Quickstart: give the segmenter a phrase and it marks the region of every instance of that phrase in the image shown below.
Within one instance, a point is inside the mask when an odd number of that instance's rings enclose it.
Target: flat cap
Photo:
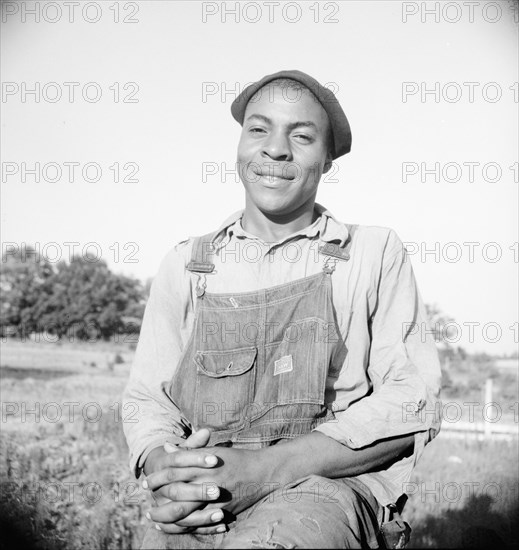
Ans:
[[[231,113],[236,121],[243,125],[245,111],[248,103],[255,93],[271,81],[278,79],[285,78],[294,80],[302,84],[311,91],[327,113],[331,126],[333,138],[333,152],[332,157],[335,159],[350,152],[352,138],[350,126],[347,118],[339,102],[333,92],[323,86],[311,76],[299,70],[284,70],[273,74],[265,76],[258,81],[246,87],[234,101],[231,106]]]

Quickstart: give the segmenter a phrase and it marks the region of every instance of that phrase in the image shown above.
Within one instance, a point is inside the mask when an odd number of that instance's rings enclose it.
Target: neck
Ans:
[[[247,232],[260,238],[266,242],[277,242],[298,231],[302,230],[310,225],[316,220],[318,216],[314,209],[315,201],[314,197],[294,211],[287,214],[276,215],[265,213],[253,205],[247,200],[244,214],[242,220],[242,226]]]

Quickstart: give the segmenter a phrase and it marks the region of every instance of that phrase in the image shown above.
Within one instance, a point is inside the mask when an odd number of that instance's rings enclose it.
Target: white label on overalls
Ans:
[[[292,355],[288,355],[283,357],[275,362],[274,376],[285,372],[289,372],[293,370]]]

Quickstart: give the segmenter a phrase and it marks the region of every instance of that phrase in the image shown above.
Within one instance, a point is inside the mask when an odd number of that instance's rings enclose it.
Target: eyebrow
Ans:
[[[314,122],[310,121],[299,121],[292,123],[288,124],[287,127],[290,131],[298,127],[306,127],[314,129],[316,131],[318,131],[318,127]],[[259,119],[267,124],[272,125],[272,120],[264,115],[258,114],[251,114],[247,119],[248,122],[252,119]]]

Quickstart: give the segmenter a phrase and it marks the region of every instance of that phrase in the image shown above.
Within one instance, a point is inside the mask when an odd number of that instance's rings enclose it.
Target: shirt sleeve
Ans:
[[[371,338],[367,372],[372,385],[372,392],[343,410],[336,413],[334,420],[322,424],[316,429],[352,448],[361,448],[382,439],[414,433],[419,434],[420,448],[439,432],[441,405],[439,399],[441,380],[441,371],[433,334],[427,323],[425,308],[418,290],[411,265],[402,242],[393,231],[389,231],[383,254],[378,284],[376,305],[370,319]]]
[[[138,344],[129,379],[123,395],[123,412],[133,411],[123,423],[123,428],[130,451],[130,467],[138,478],[148,454],[155,448],[161,446],[167,441],[178,445],[186,436],[185,425],[179,410],[163,391],[163,384],[171,381],[183,348],[181,331],[191,310],[186,303],[186,287],[189,283],[186,277],[183,257],[175,247],[164,259],[152,284],[149,299],[146,306]]]

